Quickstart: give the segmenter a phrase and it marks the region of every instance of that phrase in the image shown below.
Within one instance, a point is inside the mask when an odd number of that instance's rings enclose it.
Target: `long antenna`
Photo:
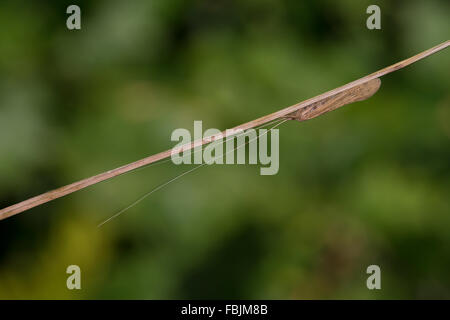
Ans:
[[[278,119],[295,119],[299,121],[308,120],[340,107],[347,104],[367,99],[377,91],[380,85],[380,77],[403,68],[450,46],[450,39],[438,45],[409,58],[392,65],[352,82],[286,108],[240,125],[233,128],[233,131],[250,129]],[[79,181],[39,195],[0,210],[0,220],[2,220],[45,203],[93,185],[139,168],[170,157],[174,150],[173,148],[117,168]],[[177,150],[187,151],[219,139],[225,139],[229,136],[229,132],[225,131],[220,134],[213,135],[202,139],[197,140],[177,148]]]

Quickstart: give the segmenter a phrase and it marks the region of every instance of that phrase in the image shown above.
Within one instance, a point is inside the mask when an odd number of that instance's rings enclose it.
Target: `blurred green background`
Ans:
[[[447,50],[382,79],[382,89],[370,99],[304,123],[289,122],[280,127],[280,170],[276,176],[261,176],[256,165],[214,166],[203,168],[156,193],[99,230],[96,225],[159,184],[188,168],[168,163],[124,175],[0,222],[0,298],[59,298],[63,299],[108,298],[169,299],[173,298],[336,299],[450,298],[450,54]],[[192,128],[193,120],[203,120],[205,128],[228,128],[293,104],[363,76],[450,39],[449,1],[300,1],[296,0],[184,1],[180,0],[118,1],[1,1],[0,9],[0,207],[7,206],[43,192],[173,147],[169,134],[176,128]],[[66,289],[66,266],[78,264],[82,271],[82,291],[71,291]],[[70,32],[66,27],[66,7],[78,3],[82,12],[82,30]],[[366,268],[373,263],[382,267],[382,290],[368,291]],[[375,3],[381,7],[382,30],[366,29],[366,7]]]

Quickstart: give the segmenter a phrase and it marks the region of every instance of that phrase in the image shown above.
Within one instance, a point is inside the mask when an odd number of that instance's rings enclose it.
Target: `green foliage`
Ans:
[[[162,182],[186,169],[169,163],[125,175],[0,222],[0,298],[282,298],[450,298],[450,97],[450,60],[448,50],[384,78],[380,92],[372,98],[302,124],[288,122],[280,128],[280,170],[277,176],[260,176],[256,166],[225,166],[205,167],[158,192],[99,230],[94,226]],[[448,1],[381,1],[382,29],[374,32],[365,28],[367,1],[201,1],[82,1],[82,30],[69,32],[65,26],[65,5],[46,1],[1,1],[0,12],[0,203],[3,207],[70,182],[128,163],[171,147],[170,134],[177,127],[189,127],[201,117],[206,127],[228,128],[285,107],[348,82],[449,39]],[[69,292],[65,287],[67,265],[79,264],[83,273],[82,292]],[[381,265],[383,288],[379,293],[365,289],[366,269],[369,264]]]

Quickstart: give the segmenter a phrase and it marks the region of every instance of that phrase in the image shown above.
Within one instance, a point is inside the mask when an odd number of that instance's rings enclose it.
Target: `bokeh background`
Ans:
[[[156,193],[99,230],[96,225],[159,184],[188,168],[166,163],[111,180],[0,222],[0,298],[123,299],[219,298],[310,299],[450,298],[450,54],[447,50],[384,78],[381,90],[370,99],[304,123],[288,122],[280,128],[280,170],[276,176],[260,176],[258,165],[207,166]],[[0,6],[0,202],[1,208],[49,190],[173,147],[169,134],[176,128],[192,128],[193,120],[203,120],[205,128],[228,128],[293,104],[363,76],[449,39],[449,1],[397,1],[199,0],[103,1],[1,1]],[[66,7],[71,4],[81,5],[83,29],[70,32],[66,27]],[[82,271],[82,291],[71,291],[66,289],[66,266],[78,264]],[[381,6],[382,30],[366,29],[366,7],[372,3]],[[382,290],[368,291],[366,268],[373,263],[382,267]]]

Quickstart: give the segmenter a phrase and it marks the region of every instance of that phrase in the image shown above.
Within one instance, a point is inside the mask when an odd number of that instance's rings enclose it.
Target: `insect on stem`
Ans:
[[[396,71],[446,48],[450,45],[450,39],[440,44],[411,57],[342,86],[278,111],[232,128],[233,131],[244,131],[248,129],[253,128],[281,119],[294,119],[300,121],[308,120],[316,117],[350,103],[367,99],[377,91],[380,85],[380,77]],[[79,181],[39,195],[0,210],[0,220],[2,220],[45,203],[83,189],[98,183],[126,173],[149,165],[170,157],[173,150],[171,149],[165,151],[117,168]],[[191,150],[219,139],[226,139],[230,134],[225,131],[224,132],[194,141],[178,148],[185,151]]]

